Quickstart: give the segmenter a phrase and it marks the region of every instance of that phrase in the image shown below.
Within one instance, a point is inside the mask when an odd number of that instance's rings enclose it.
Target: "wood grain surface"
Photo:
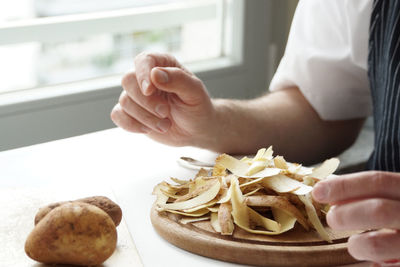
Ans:
[[[115,198],[110,190],[89,188],[35,188],[2,188],[0,191],[0,239],[2,243],[2,247],[0,250],[0,266],[7,266],[42,267],[49,266],[34,261],[25,254],[24,247],[25,241],[28,235],[34,226],[34,217],[39,208],[53,202],[69,200],[96,195],[104,195],[115,201]],[[117,247],[112,256],[104,262],[101,266],[106,267],[116,266],[120,267],[143,266],[124,219],[117,228],[118,236]],[[61,265],[65,267],[69,266]]]
[[[154,227],[158,234],[174,245],[191,252],[204,256],[224,261],[260,266],[335,266],[356,263],[357,261],[348,254],[346,244],[348,238],[351,232],[335,232],[327,228],[330,236],[333,240],[333,243],[328,243],[320,239],[318,235],[315,231],[306,232],[302,228],[298,227],[282,235],[274,236],[257,235],[246,232],[236,226],[233,236],[223,236],[215,232],[208,221],[198,222],[190,224],[183,224],[179,222],[180,216],[178,215],[164,212],[158,213],[153,206],[151,213],[151,220]]]

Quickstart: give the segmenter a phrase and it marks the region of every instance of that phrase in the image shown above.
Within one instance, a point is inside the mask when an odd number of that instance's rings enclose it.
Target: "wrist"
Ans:
[[[212,111],[208,117],[206,126],[204,131],[204,136],[199,139],[199,143],[195,145],[205,149],[206,149],[218,152],[227,152],[230,146],[232,146],[231,137],[232,133],[231,133],[229,125],[231,124],[232,116],[232,101],[225,99],[212,99],[211,101]]]

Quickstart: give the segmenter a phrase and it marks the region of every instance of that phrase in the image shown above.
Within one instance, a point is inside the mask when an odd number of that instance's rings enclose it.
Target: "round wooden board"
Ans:
[[[334,232],[327,228],[334,243],[328,243],[320,239],[315,231],[306,232],[301,227],[296,227],[292,230],[286,233],[276,236],[255,235],[244,231],[236,226],[233,236],[223,236],[215,232],[208,221],[197,222],[189,224],[183,224],[179,222],[180,216],[175,214],[156,211],[154,205],[151,211],[151,221],[153,226],[160,236],[176,246],[196,254],[224,261],[259,266],[319,266],[317,267],[343,265],[358,262],[348,254],[346,245],[348,236],[353,232]]]

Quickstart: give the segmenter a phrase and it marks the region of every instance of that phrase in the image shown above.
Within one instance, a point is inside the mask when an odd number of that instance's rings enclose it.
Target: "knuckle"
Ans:
[[[114,120],[114,122],[117,121],[118,117],[118,110],[117,112],[116,108],[115,108],[111,111],[110,116],[113,122]]]
[[[123,94],[121,94],[119,101],[120,105],[123,107],[127,107],[129,104],[130,100],[127,94],[125,93]]]
[[[376,235],[370,234],[368,236],[367,234],[365,241],[367,245],[367,251],[371,258],[376,258],[374,257],[381,254],[381,245]]]
[[[345,179],[338,179],[336,185],[335,189],[339,192],[334,192],[337,193],[339,195],[346,195],[347,190],[346,181]]]
[[[121,82],[122,87],[125,88],[129,86],[136,80],[136,76],[135,72],[132,72],[125,74],[122,79]]]
[[[135,61],[136,62],[141,59],[145,57],[147,54],[148,53],[144,51],[142,52],[141,52],[135,56],[134,62]]]
[[[187,79],[185,72],[181,69],[179,68],[173,67],[175,68],[171,68],[168,72],[172,75],[170,75],[172,79],[179,80],[185,79],[185,78]]]
[[[170,70],[171,73],[173,77],[172,78],[180,81],[184,80],[190,82],[190,84],[196,86],[196,87],[201,86],[202,86],[203,83],[202,82],[199,78],[194,75],[193,75],[178,67],[174,67],[174,68]]]
[[[378,223],[388,222],[386,221],[390,220],[391,212],[389,208],[388,210],[388,206],[384,199],[373,199],[369,201],[371,202],[370,206],[370,210],[372,218],[375,218],[375,220],[378,220]]]
[[[372,184],[377,192],[380,192],[381,190],[386,188],[386,184],[387,179],[384,174],[383,172],[379,171],[374,171],[372,174]]]
[[[150,111],[150,112],[156,108],[157,102],[150,98],[145,98],[140,101],[140,105],[146,110]]]
[[[339,200],[347,198],[350,192],[349,191],[349,186],[347,185],[348,181],[347,180],[342,178],[337,178],[339,179],[328,180],[324,181],[326,186],[329,188],[330,188],[328,195],[329,198],[333,198]]]
[[[351,236],[350,236],[348,240],[348,250],[349,252],[355,259],[362,260],[365,258],[362,252],[364,251],[364,249],[360,249],[363,243],[364,245],[365,243],[365,242],[362,234],[356,234]]]
[[[135,57],[134,61],[135,63],[139,63],[143,61],[154,61],[154,60],[156,56],[156,54],[154,53],[146,52],[142,52],[140,53]]]
[[[145,124],[152,125],[152,126],[156,124],[156,119],[153,115],[148,112],[144,112],[140,115],[142,115],[142,119]]]
[[[122,91],[119,97],[118,102],[120,102],[122,98],[123,98],[126,93],[125,91]]]
[[[169,62],[174,63],[171,65],[175,66],[178,66],[178,64],[179,66],[178,61],[174,55],[167,53],[163,53],[165,54],[161,54],[162,58],[163,58],[164,62]]]
[[[144,54],[143,58],[147,61],[152,62],[155,60],[156,55],[153,53],[148,53]]]
[[[368,172],[372,177],[381,175],[382,172],[377,170],[370,170],[372,171],[368,171]]]
[[[343,217],[340,211],[340,208],[333,206],[329,212],[328,213],[326,218],[328,225],[334,228],[341,227],[344,225],[344,220],[343,222],[344,215]]]
[[[138,132],[138,128],[139,128],[137,123],[135,121],[131,120],[129,120],[125,126],[128,131],[133,132]]]
[[[198,87],[203,86],[203,83],[201,79],[196,76],[192,76],[193,82],[195,85],[196,86],[200,86]]]

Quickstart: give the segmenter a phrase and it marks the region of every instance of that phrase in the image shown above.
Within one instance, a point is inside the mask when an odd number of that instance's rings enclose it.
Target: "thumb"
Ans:
[[[150,76],[153,84],[160,90],[165,92],[172,93],[176,94],[184,103],[191,105],[195,105],[199,104],[209,97],[206,89],[204,85],[200,79],[190,73],[185,71],[180,68],[174,67],[156,67],[152,69]]]

